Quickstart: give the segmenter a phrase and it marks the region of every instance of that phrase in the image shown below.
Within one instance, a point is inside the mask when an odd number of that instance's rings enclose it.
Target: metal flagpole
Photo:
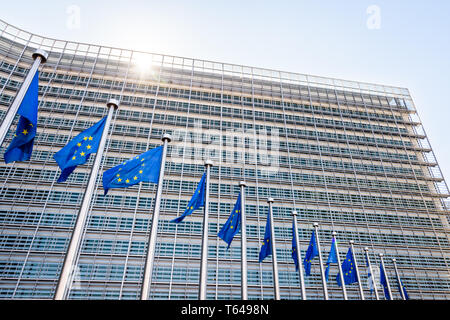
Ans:
[[[207,267],[208,245],[208,226],[209,204],[209,196],[210,174],[210,169],[213,165],[213,162],[209,159],[205,160],[206,173],[205,200],[204,205],[203,228],[202,242],[200,271],[199,296],[199,300],[206,300],[207,272]]]
[[[326,281],[324,272],[324,268],[322,259],[321,252],[319,236],[318,231],[319,225],[318,223],[314,223],[313,225],[315,229],[316,242],[319,256],[320,269],[321,273],[322,282],[323,286],[324,298],[326,300],[328,300],[328,294]]]
[[[298,265],[299,271],[299,276],[301,288],[301,294],[302,300],[307,300],[305,289],[304,275],[303,264],[301,258],[299,241],[298,234],[297,216],[297,212],[293,210],[292,214],[293,216],[294,230],[294,237],[296,244],[297,250],[296,254],[297,254]]]
[[[369,248],[367,247],[365,247],[364,250],[365,251],[367,260],[370,273],[372,276],[372,283],[374,290],[376,298],[376,300],[379,300],[379,295],[377,289],[376,281],[375,280],[375,276],[373,272],[373,271],[369,257],[368,250],[369,252]]]
[[[275,300],[280,300],[279,281],[278,272],[278,268],[276,252],[276,247],[275,236],[273,218],[273,211],[272,204],[274,201],[274,199],[270,197],[267,200],[269,207],[270,231],[271,235],[272,257],[273,274],[274,286],[274,290]]]
[[[384,278],[385,276],[388,291],[390,298],[390,300],[393,300],[391,289],[388,277],[386,271],[386,269],[384,263],[383,257],[383,253],[379,253],[380,258],[384,273]],[[381,278],[381,275],[380,276]]]
[[[403,300],[406,300],[405,294],[404,293],[403,288],[398,271],[396,263],[396,258],[392,259],[394,266],[395,271],[398,284],[398,285],[400,289],[401,296]]]
[[[141,291],[141,300],[147,300],[149,296],[150,286],[152,275],[156,243],[158,223],[159,219],[160,211],[160,207],[162,192],[165,168],[165,164],[168,144],[172,139],[170,134],[164,134],[161,140],[163,141],[163,150],[161,162],[160,172],[158,182],[156,195],[155,200],[155,205],[151,223],[150,233],[144,270],[143,281]]]
[[[76,220],[67,252],[64,261],[55,293],[54,300],[61,300],[66,299],[73,275],[73,271],[74,265],[79,248],[83,231],[86,223],[89,208],[93,194],[107,138],[114,110],[118,108],[119,102],[114,99],[110,99],[107,104],[109,110],[99,145],[90,174],[89,179],[83,198]]]
[[[344,280],[344,276],[342,270],[341,259],[340,261],[339,251],[336,238],[337,233],[334,230],[332,233],[332,239],[334,239],[334,243],[336,252],[337,261],[339,269],[339,273],[342,286],[343,296],[344,294],[344,300],[348,300],[346,289],[345,281]]]
[[[356,255],[354,249],[354,241],[352,240],[349,241],[350,244],[353,257],[355,263],[355,267],[357,278],[360,294],[361,300],[365,300],[363,289],[360,277],[359,272]]]
[[[241,300],[248,300],[247,283],[247,248],[246,227],[245,204],[245,191],[246,181],[240,181],[239,184],[240,188],[241,204],[241,258]]]
[[[38,49],[32,55],[34,61],[25,79],[14,100],[7,112],[2,123],[0,127],[0,146],[2,145],[9,129],[18,110],[21,103],[37,71],[39,66],[47,61],[48,53],[42,50]]]

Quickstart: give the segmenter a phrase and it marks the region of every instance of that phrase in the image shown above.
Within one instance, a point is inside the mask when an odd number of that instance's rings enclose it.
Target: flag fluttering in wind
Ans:
[[[103,173],[103,182],[104,194],[106,195],[109,189],[114,188],[126,188],[141,182],[145,182],[158,183],[161,165],[163,146],[160,146],[147,151],[138,156],[134,157],[119,165],[108,170]]]
[[[270,210],[270,206],[267,216],[264,239],[260,250],[259,257],[259,262],[261,262],[268,256],[272,254],[272,248],[271,229]]]
[[[234,237],[239,231],[241,226],[241,195],[240,192],[234,207],[228,219],[219,232],[218,236],[225,241],[228,245],[227,249],[229,248]]]
[[[349,248],[345,259],[343,263],[341,268],[343,273],[344,281],[346,285],[358,282],[355,265],[354,257],[351,248]],[[336,280],[339,286],[342,286],[339,274],[338,274],[336,278]]]
[[[62,171],[57,182],[64,182],[75,169],[79,165],[86,163],[89,159],[90,155],[97,152],[105,125],[107,117],[105,117],[89,128],[85,130],[76,136],[54,155],[54,159],[58,164]]]
[[[406,290],[406,288],[403,283],[401,279],[400,281],[400,285],[398,283],[398,289],[401,295],[401,291],[402,289],[404,294],[405,300],[409,300],[409,298],[408,294]],[[399,286],[401,285],[401,287]]]
[[[294,261],[295,266],[297,272],[299,268],[299,263],[297,253],[298,250],[296,241],[295,237],[295,233],[298,231],[295,229],[295,225],[293,220],[292,227],[292,250],[291,254]]]
[[[26,161],[31,158],[37,127],[38,99],[38,83],[39,73],[37,70],[25,94],[17,112],[20,116],[16,131],[12,140],[4,155],[4,160],[6,164],[14,161]]]
[[[206,172],[205,172],[202,177],[190,201],[189,202],[187,207],[182,215],[170,221],[177,223],[182,222],[185,217],[192,214],[192,212],[201,207],[204,206],[205,201],[206,181]]]
[[[388,287],[386,277],[385,271],[383,267],[382,263],[380,263],[380,282],[383,288],[384,293],[385,297],[387,300],[391,300],[391,296],[390,296]]]
[[[327,267],[325,271],[325,275],[326,281],[328,281],[329,275],[330,264],[332,263],[336,263],[338,262],[336,248],[336,242],[335,238],[332,238],[332,241],[330,250],[327,262]]]
[[[305,272],[306,276],[309,276],[311,271],[311,260],[319,254],[317,244],[316,242],[315,231],[313,230],[308,248],[306,252],[304,260],[304,264]]]

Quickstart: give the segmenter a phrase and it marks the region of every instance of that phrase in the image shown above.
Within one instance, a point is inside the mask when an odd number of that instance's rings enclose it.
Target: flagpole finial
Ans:
[[[297,216],[298,212],[297,214],[297,211],[293,210],[295,211],[292,211],[292,215],[295,216]]]
[[[207,161],[206,159],[204,165],[207,166],[211,166],[212,168],[213,164],[213,161],[211,159],[207,159]]]
[[[332,233],[332,236],[336,236],[337,234],[336,230],[335,232],[334,230]]]
[[[166,142],[171,142],[172,140],[172,136],[170,134],[166,133],[162,136],[161,140],[164,142],[166,140],[168,141]]]
[[[267,200],[268,203],[273,203],[274,201],[275,200],[271,197],[270,196]]]
[[[364,247],[364,251],[369,251],[369,248],[368,247]]]
[[[314,225],[313,226],[316,228],[320,227],[318,226],[320,225],[316,222],[312,224]]]
[[[394,257],[392,260],[395,264],[396,260]]]
[[[38,57],[42,58],[41,59],[41,63],[43,64],[47,61],[48,57],[48,53],[45,51],[41,49],[38,49],[33,52],[32,57],[34,60]]]
[[[349,243],[349,244],[353,245],[351,244],[354,244],[354,240],[350,240]]]
[[[239,186],[245,186],[243,187],[247,186],[247,183],[244,181],[240,181],[239,184]]]
[[[113,106],[114,106],[115,109],[117,109],[119,105],[119,104],[118,100],[117,100],[113,98],[112,98],[108,100],[107,105],[108,107]]]
[[[383,257],[383,253],[379,253],[379,256],[382,257]]]

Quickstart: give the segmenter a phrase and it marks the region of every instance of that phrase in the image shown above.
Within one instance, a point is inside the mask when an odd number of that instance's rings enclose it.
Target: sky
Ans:
[[[450,124],[450,100],[445,98],[450,88],[450,0],[415,1],[395,0],[385,1],[345,0],[297,1],[209,0],[170,1],[134,0],[123,1],[109,0],[35,1],[23,0],[3,2],[0,19],[32,33],[47,37],[185,57],[307,74],[403,87],[409,89],[446,181],[450,182]]]

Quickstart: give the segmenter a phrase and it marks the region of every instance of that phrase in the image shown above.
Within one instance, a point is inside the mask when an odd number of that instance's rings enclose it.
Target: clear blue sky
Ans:
[[[450,63],[449,59],[450,37],[450,1],[359,0],[331,1],[262,1],[241,0],[213,1],[151,1],[147,0],[109,1],[104,0],[86,1],[82,0],[28,1],[3,1],[0,18],[23,29],[44,36],[194,58],[360,81],[405,87],[410,90],[446,180],[450,184],[450,104],[447,94],[450,90]],[[79,28],[68,28],[66,24],[70,14],[66,12],[70,5],[78,6],[80,14]],[[380,9],[379,29],[367,28],[367,20],[374,17],[366,11],[371,4]]]

